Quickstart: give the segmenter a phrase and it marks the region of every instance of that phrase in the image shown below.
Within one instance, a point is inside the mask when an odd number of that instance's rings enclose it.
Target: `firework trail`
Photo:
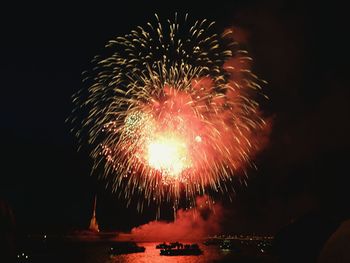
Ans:
[[[170,202],[176,210],[182,197],[190,206],[195,205],[195,196],[219,192],[228,193],[230,182],[239,170],[245,170],[246,165],[254,167],[252,157],[262,147],[258,139],[265,133],[266,123],[261,116],[257,97],[266,97],[262,91],[262,81],[250,71],[251,58],[233,39],[231,30],[227,30],[221,35],[214,33],[214,22],[204,20],[189,24],[187,15],[179,22],[176,13],[174,19],[162,24],[156,14],[156,24],[149,23],[144,27],[139,26],[129,34],[110,40],[105,47],[106,55],[94,57],[93,69],[86,73],[87,89],[80,90],[73,98],[75,108],[72,115],[73,131],[78,138],[81,145],[90,145],[94,165],[93,170],[103,167],[102,175],[119,195],[124,196],[129,204],[133,198],[139,200],[138,209],[142,210],[144,204]]]

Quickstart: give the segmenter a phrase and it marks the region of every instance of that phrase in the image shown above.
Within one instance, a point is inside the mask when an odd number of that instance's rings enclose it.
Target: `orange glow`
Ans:
[[[191,163],[187,147],[185,141],[178,137],[173,135],[168,134],[164,134],[164,135],[156,137],[156,139],[150,142],[148,146],[148,164],[153,168],[159,171],[164,172],[169,175],[174,177],[178,177],[183,171],[191,166]]]
[[[260,104],[265,104],[267,97],[264,93],[266,82],[258,78],[252,71],[252,58],[236,41],[246,42],[250,37],[238,28],[231,28],[220,34],[214,30],[214,23],[206,19],[197,21],[194,25],[178,23],[177,13],[173,21],[169,20],[164,25],[156,14],[156,24],[148,23],[146,27],[139,26],[130,33],[114,38],[107,43],[105,52],[94,59],[91,69],[85,77],[90,80],[86,82],[87,89],[82,89],[75,94],[73,100],[75,107],[70,120],[76,127],[72,128],[83,148],[85,142],[93,160],[93,170],[102,176],[116,193],[130,204],[134,200],[141,201],[136,205],[139,211],[143,210],[147,201],[148,207],[153,202],[160,206],[164,202],[173,202],[174,211],[183,205],[190,207],[196,206],[196,196],[207,194],[225,193],[233,194],[231,190],[235,184],[233,178],[239,176],[238,181],[242,183],[246,181],[248,169],[256,167],[253,161],[254,157],[267,143],[270,130],[270,122],[261,111]]]

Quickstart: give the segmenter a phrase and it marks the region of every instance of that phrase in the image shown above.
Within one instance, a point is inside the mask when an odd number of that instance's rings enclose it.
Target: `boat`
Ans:
[[[161,243],[157,245],[156,244],[156,249],[171,249],[178,248],[176,249],[182,248],[185,246],[181,243],[177,242],[170,243],[168,244],[164,242],[162,243]]]
[[[160,250],[160,255],[167,256],[171,256],[190,255],[200,255],[204,253],[202,251],[197,244],[188,244],[184,245],[182,244],[177,242],[178,246],[175,248],[168,248]]]
[[[135,242],[119,242],[110,247],[110,253],[112,256],[124,254],[139,253],[141,253],[145,251],[145,247],[138,246]]]
[[[171,245],[170,244],[166,244],[164,241],[163,243],[161,243],[157,245],[156,244],[156,249],[166,249],[171,248]]]

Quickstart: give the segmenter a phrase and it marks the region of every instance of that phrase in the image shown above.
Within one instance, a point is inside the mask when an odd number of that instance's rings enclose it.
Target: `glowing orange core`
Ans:
[[[149,165],[155,169],[174,177],[178,177],[183,171],[191,166],[191,162],[189,156],[187,146],[184,140],[176,136],[168,134],[165,134],[161,136],[157,136],[154,140],[149,143],[148,148],[148,161]]]

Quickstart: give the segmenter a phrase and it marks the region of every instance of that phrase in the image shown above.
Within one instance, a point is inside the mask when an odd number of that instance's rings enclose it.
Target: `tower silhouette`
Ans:
[[[96,206],[97,196],[95,195],[93,207],[92,219],[91,217],[90,223],[89,230],[94,232],[98,232],[100,231],[99,228],[98,223],[96,217]]]

